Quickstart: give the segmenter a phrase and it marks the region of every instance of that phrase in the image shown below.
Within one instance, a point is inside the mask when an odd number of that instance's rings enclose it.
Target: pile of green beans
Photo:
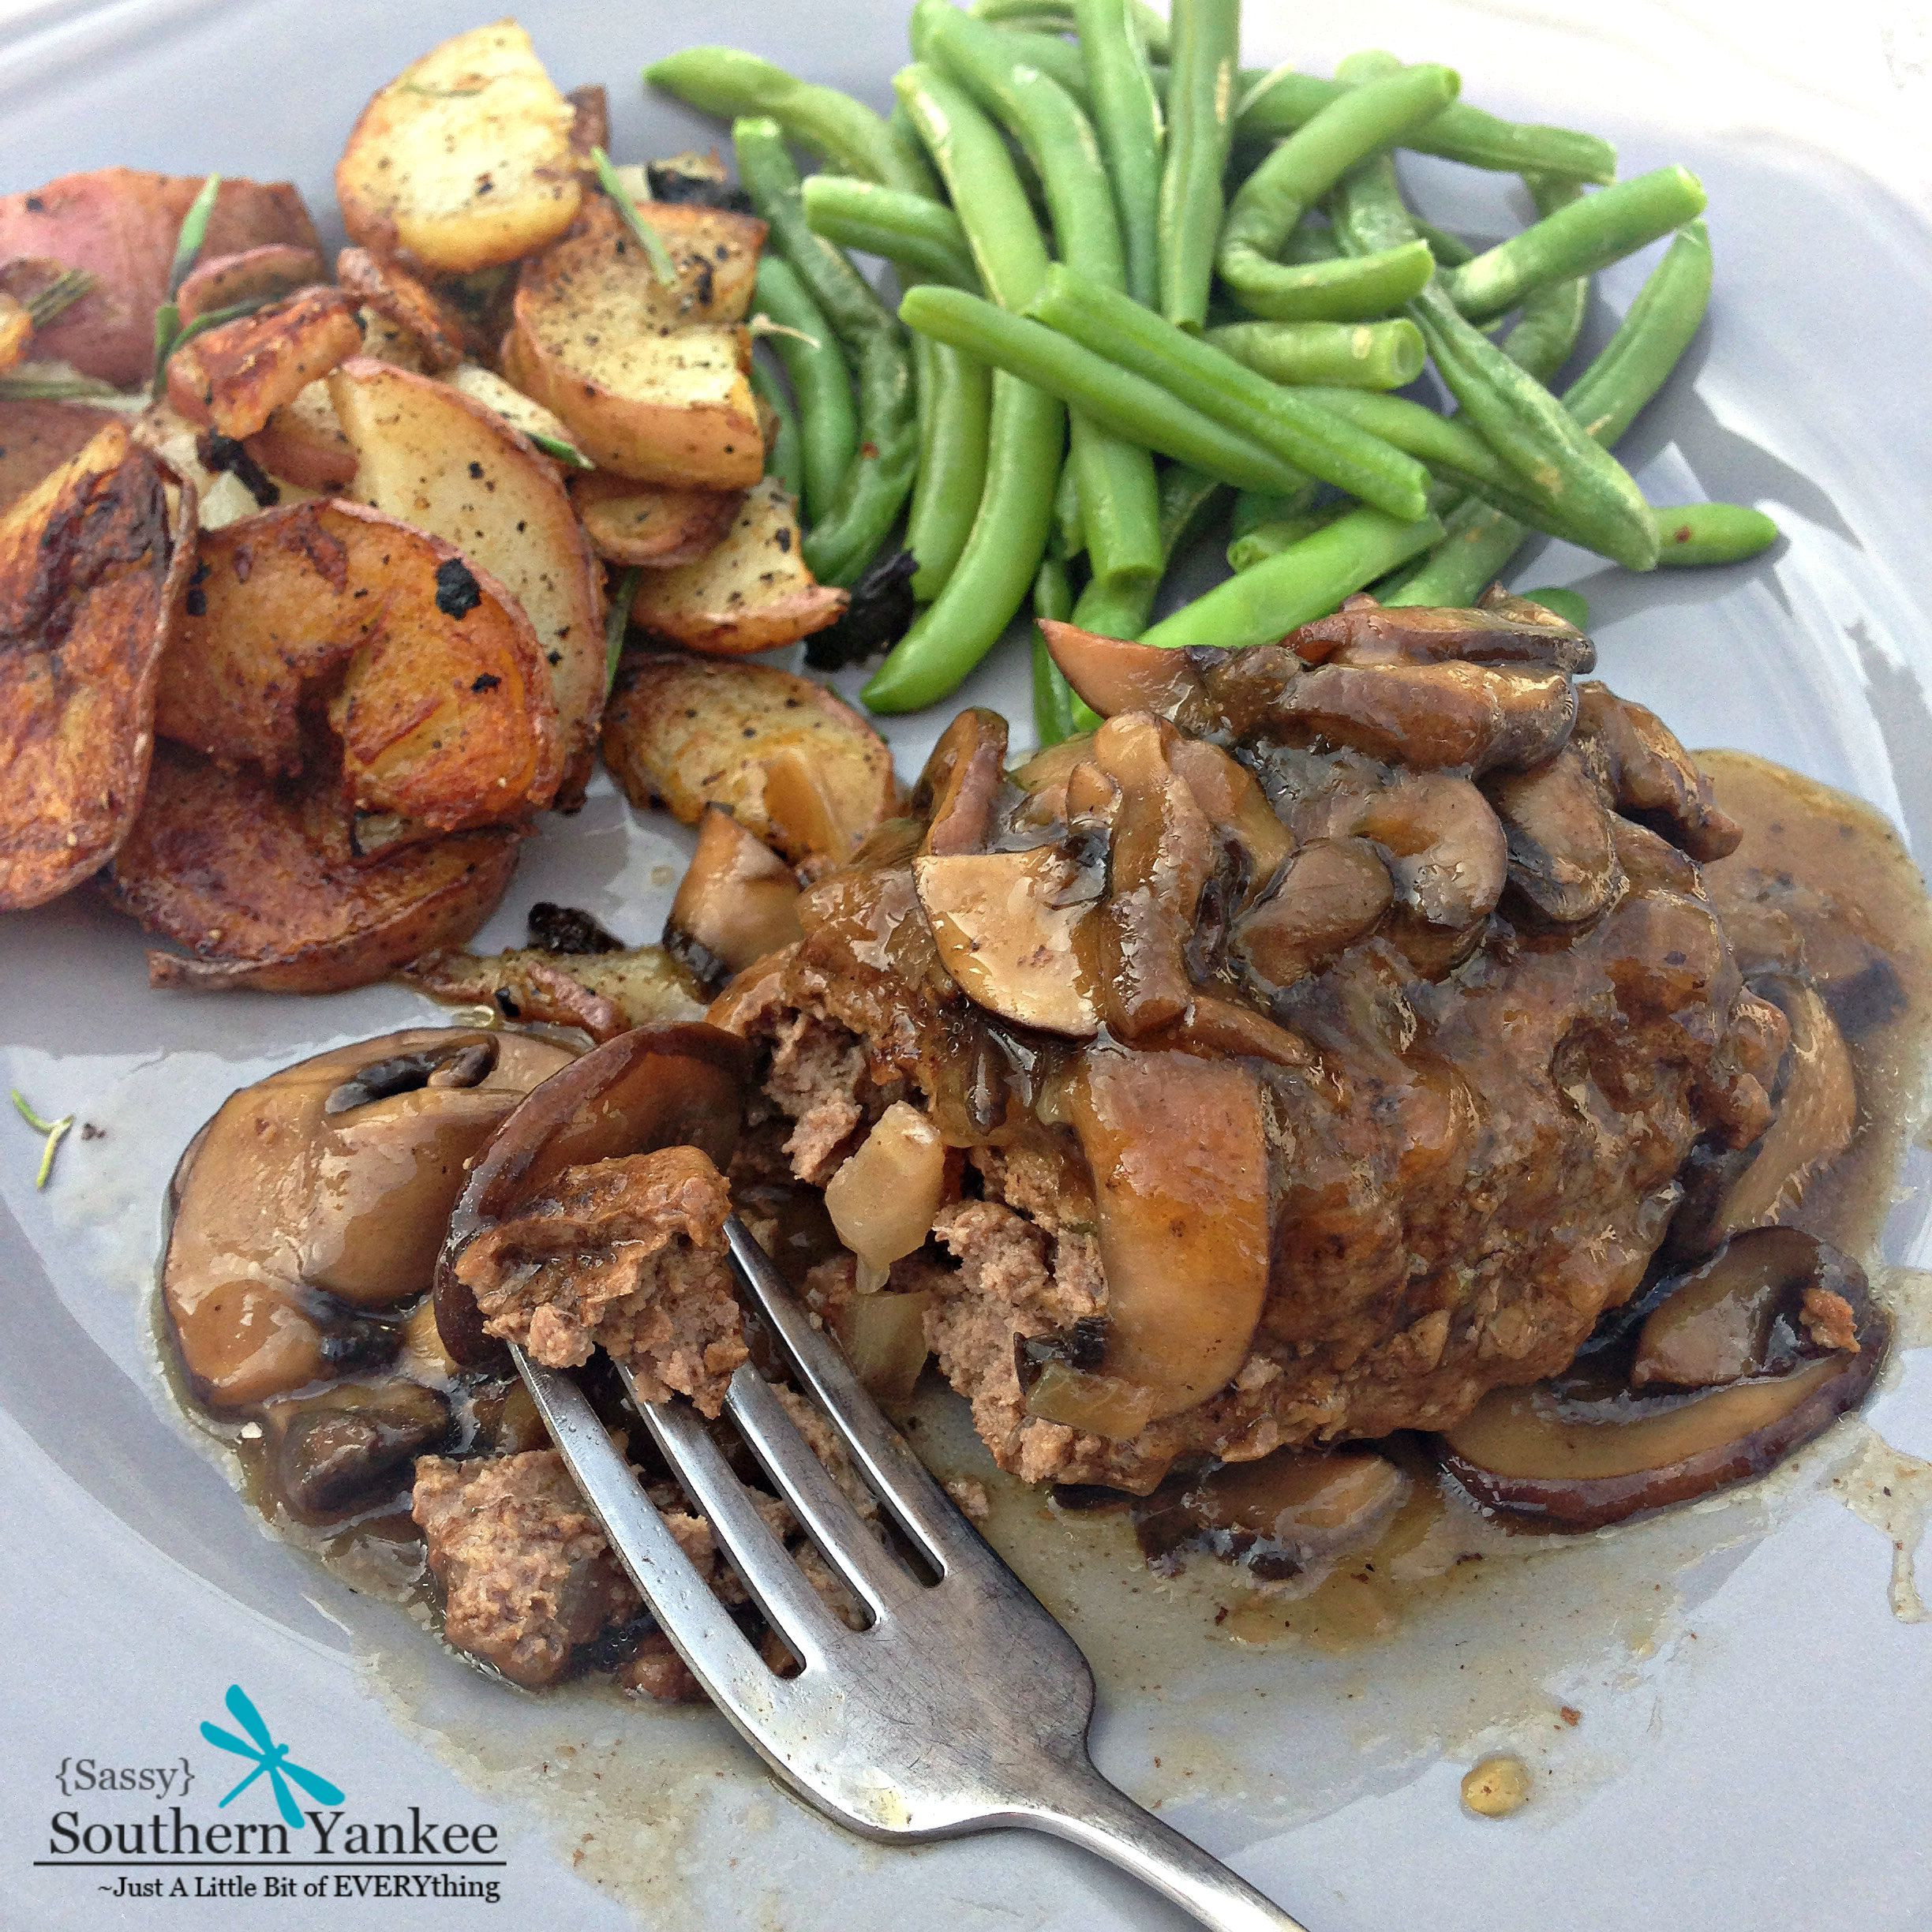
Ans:
[[[1612,447],[1682,356],[1704,316],[1711,280],[1703,186],[1680,167],[1618,180],[1614,148],[1586,131],[1503,120],[1463,99],[1456,73],[1373,52],[1350,57],[1333,77],[1239,68],[1240,0],[1173,0],[1171,26],[1136,0],[915,0],[890,115],[733,48],[692,47],[646,69],[649,83],[732,123],[741,180],[769,230],[755,290],[765,331],[750,373],[772,431],[766,466],[801,503],[806,563],[825,581],[854,584],[889,544],[908,550],[917,616],[864,688],[876,710],[915,710],[949,696],[1024,609],[1127,639],[1236,647],[1275,638],[1366,586],[1393,602],[1469,604],[1498,578],[1532,530],[1573,542],[1634,570],[1742,562],[1777,541],[1773,519],[1741,504],[1649,505]],[[1536,216],[1495,245],[1474,245],[1410,210],[1396,167],[1400,149],[1522,178]],[[1563,388],[1599,271],[1668,237],[1669,244],[1606,348]],[[1155,600],[1178,556],[1218,519],[1233,578],[1155,623]],[[1043,744],[1093,723],[1035,640],[1035,726]],[[884,260],[898,280],[897,301],[881,301],[847,252]],[[787,144],[815,156],[822,170],[801,183]],[[1409,386],[1429,374],[1448,395],[1447,408]]]

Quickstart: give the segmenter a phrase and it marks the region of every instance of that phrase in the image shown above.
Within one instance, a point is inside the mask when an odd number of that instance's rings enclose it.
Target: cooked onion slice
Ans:
[[[923,1245],[941,1203],[945,1181],[946,1150],[930,1116],[903,1101],[887,1107],[864,1140],[832,1176],[825,1189],[825,1204],[840,1239],[861,1261],[881,1271]]]

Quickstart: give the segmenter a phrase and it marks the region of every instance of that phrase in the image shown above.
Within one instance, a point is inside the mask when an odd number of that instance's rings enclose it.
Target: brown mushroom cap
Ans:
[[[458,1364],[473,1367],[500,1358],[503,1345],[486,1333],[473,1294],[456,1273],[455,1260],[476,1234],[512,1213],[567,1168],[627,1154],[687,1145],[698,1148],[721,1168],[728,1166],[738,1138],[749,1080],[750,1051],[743,1039],[709,1024],[698,1023],[635,1029],[595,1048],[536,1088],[507,1116],[473,1166],[452,1213],[435,1279],[436,1323],[444,1346]]]
[[[174,1177],[172,1222],[163,1275],[163,1305],[186,1373],[198,1396],[214,1409],[241,1409],[358,1365],[394,1344],[393,1332],[358,1318],[358,1311],[384,1311],[428,1287],[468,1162],[528,1091],[571,1060],[567,1049],[525,1036],[458,1028],[417,1028],[335,1050],[285,1069],[231,1097],[192,1144]]]

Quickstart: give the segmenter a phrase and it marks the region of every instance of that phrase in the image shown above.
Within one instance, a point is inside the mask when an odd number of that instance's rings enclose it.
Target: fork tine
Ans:
[[[733,1372],[725,1402],[728,1413],[807,1533],[850,1588],[870,1603],[875,1613],[886,1613],[922,1586],[896,1559],[827,1471],[771,1387],[748,1362]]]
[[[983,1571],[989,1563],[1004,1576],[1005,1567],[912,1452],[849,1368],[842,1354],[816,1328],[775,1266],[737,1215],[727,1218],[725,1230],[733,1260],[781,1342],[810,1398],[814,1400],[841,1431],[863,1477],[908,1533],[942,1573],[964,1567]]]
[[[707,1518],[717,1546],[737,1571],[758,1609],[807,1666],[823,1661],[836,1634],[844,1630],[765,1521],[700,1417],[691,1408],[676,1400],[654,1404],[639,1399],[628,1370],[620,1372],[641,1417],[698,1512]]]
[[[519,1346],[511,1345],[516,1365],[572,1475],[604,1526],[613,1548],[676,1649],[710,1698],[729,1711],[770,1703],[777,1679],[685,1554],[574,1380],[532,1361]]]

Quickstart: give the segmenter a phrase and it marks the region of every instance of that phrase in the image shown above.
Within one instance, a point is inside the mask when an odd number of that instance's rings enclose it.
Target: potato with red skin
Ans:
[[[94,276],[96,286],[38,332],[36,352],[125,389],[148,380],[154,364],[154,311],[168,298],[170,272],[183,218],[204,184],[202,176],[170,176],[114,167],[63,177],[30,191],[0,197],[0,261],[17,256],[47,256]],[[298,189],[288,182],[267,183],[224,175],[215,200],[200,254],[207,260],[273,244],[289,244],[319,252],[319,238]]]
[[[478,928],[500,899],[515,867],[520,830],[489,828],[399,847],[372,863],[357,859],[350,845],[350,815],[335,773],[319,769],[294,784],[271,783],[252,769],[227,769],[178,745],[157,748],[144,803],[106,883],[110,901],[138,919],[150,934],[189,949],[192,957],[156,950],[148,956],[150,983],[163,987],[309,993],[335,991],[373,983],[429,949],[460,944]]]
[[[413,343],[426,371],[440,375],[464,359],[465,347],[462,321],[429,286],[397,264],[382,260],[363,248],[347,248],[338,253],[335,279],[344,292],[364,309],[376,315]]]
[[[0,397],[0,510],[4,510],[76,455],[105,427],[122,420],[117,413],[76,402]]]
[[[163,669],[156,724],[162,734],[228,764],[253,764],[274,775],[307,771],[313,755],[305,740],[304,700],[335,680],[328,715],[343,747],[340,784],[348,800],[368,811],[393,812],[436,832],[519,821],[553,797],[562,769],[556,713],[536,636],[528,619],[503,586],[437,537],[364,507],[320,500],[249,517],[207,536],[193,595]]]
[[[0,517],[0,909],[36,906],[71,889],[112,856],[129,834],[147,783],[153,740],[155,690],[164,650],[182,614],[194,549],[195,495],[114,420]]]
[[[211,256],[204,253],[184,279],[175,299],[181,322],[185,327],[204,316],[241,303],[276,301],[326,281],[325,264],[317,251],[292,243],[271,243],[230,254]]]

